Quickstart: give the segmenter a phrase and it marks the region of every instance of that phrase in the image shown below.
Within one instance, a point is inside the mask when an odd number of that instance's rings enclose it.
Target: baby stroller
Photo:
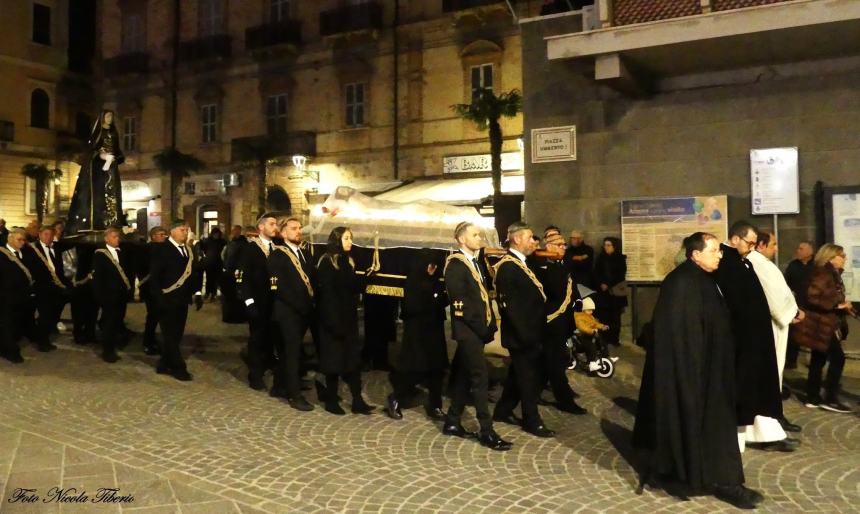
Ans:
[[[600,332],[590,335],[575,330],[572,338],[568,340],[567,345],[570,352],[570,363],[567,369],[571,370],[580,369],[589,372],[589,350],[593,351],[597,357],[595,360],[599,364],[599,368],[592,370],[598,377],[605,378],[610,378],[614,375],[615,369],[615,361],[618,359],[609,356],[608,347],[601,336]]]

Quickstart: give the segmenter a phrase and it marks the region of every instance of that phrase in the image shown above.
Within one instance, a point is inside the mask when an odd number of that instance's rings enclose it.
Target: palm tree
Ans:
[[[192,154],[186,154],[169,146],[154,156],[153,160],[157,168],[164,174],[169,175],[171,197],[170,204],[170,214],[173,219],[178,218],[178,209],[179,187],[182,179],[191,175],[189,173],[199,171],[205,167],[205,163],[197,158]]]
[[[519,91],[515,89],[497,96],[493,93],[492,89],[481,88],[471,104],[457,104],[450,106],[460,117],[475,123],[480,131],[489,129],[494,211],[501,205],[501,160],[503,137],[502,131],[499,121],[502,117],[512,118],[522,111],[522,97]]]
[[[47,211],[48,187],[53,181],[62,177],[62,171],[57,168],[50,168],[44,163],[37,164],[33,163],[27,163],[22,168],[22,174],[36,182],[37,209],[36,207],[37,220],[41,224]]]

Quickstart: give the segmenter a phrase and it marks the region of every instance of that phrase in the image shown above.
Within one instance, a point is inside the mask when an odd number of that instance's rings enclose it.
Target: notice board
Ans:
[[[827,240],[832,241],[844,248],[846,255],[844,270],[841,276],[844,284],[846,297],[849,301],[860,302],[860,186],[838,188],[826,198],[826,208],[830,214],[828,235]]]
[[[723,242],[727,237],[728,226],[727,196],[706,196],[633,199],[621,201],[622,245],[623,251],[627,256],[627,280],[633,282],[648,282],[661,281],[676,265],[683,239],[697,231],[714,233]]]

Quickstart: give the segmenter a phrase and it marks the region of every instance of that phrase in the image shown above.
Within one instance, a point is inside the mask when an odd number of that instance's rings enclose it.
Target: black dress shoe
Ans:
[[[188,371],[184,370],[174,370],[170,375],[174,378],[179,381],[192,381],[193,377]]]
[[[452,423],[446,422],[443,427],[442,432],[444,435],[460,437],[461,438],[477,438],[478,434],[474,432],[467,431],[460,423]]]
[[[251,389],[259,391],[266,390],[266,385],[262,377],[249,377],[249,386]]]
[[[531,427],[523,427],[523,430],[529,433],[538,437],[545,438],[550,438],[555,436],[557,434],[552,430],[548,429],[545,425],[541,424]]]
[[[493,414],[493,421],[498,422],[509,424],[515,426],[521,426],[522,420],[514,415],[513,414],[501,415],[497,415]]]
[[[308,402],[302,395],[297,397],[288,399],[288,402],[291,407],[297,410],[306,412],[311,411],[314,409],[313,405]]]
[[[49,352],[53,351],[57,349],[57,346],[50,342],[47,342],[43,343],[39,343],[37,346],[37,350],[41,352]]]
[[[493,430],[479,433],[478,440],[481,445],[495,451],[508,451],[513,447],[512,443],[504,440]]]
[[[433,408],[425,407],[425,412],[428,417],[435,421],[441,421],[445,419],[445,413],[440,408],[436,407]]]
[[[567,404],[565,403],[556,405],[556,408],[560,411],[576,415],[584,415],[588,413],[588,411],[574,402]]]
[[[119,359],[119,357],[115,351],[106,351],[102,353],[102,358],[105,362],[110,363],[116,363]]]
[[[351,412],[354,414],[370,415],[376,407],[366,403],[362,398],[357,399],[359,400],[354,400],[351,407]]]
[[[790,422],[784,417],[778,420],[782,428],[787,432],[801,432],[802,428],[798,425]]]
[[[286,391],[280,388],[274,387],[269,391],[269,396],[274,398],[278,398],[289,399],[289,396]]]
[[[340,405],[339,403],[335,402],[326,402],[324,405],[324,409],[328,412],[332,414],[339,415],[345,415],[346,413]]]
[[[747,443],[747,446],[754,449],[771,452],[780,452],[787,453],[795,451],[800,444],[797,442],[791,442],[787,440],[781,440],[779,441],[760,443]]]
[[[752,510],[756,508],[756,504],[762,500],[756,501],[760,494],[741,485],[727,486],[717,485],[713,487],[713,493],[715,497],[740,509],[748,510]]]
[[[19,364],[24,362],[23,358],[19,352],[9,351],[11,352],[3,352],[0,356],[13,363]]]
[[[386,415],[392,419],[399,420],[403,418],[399,403],[392,393],[386,399],[384,410]]]

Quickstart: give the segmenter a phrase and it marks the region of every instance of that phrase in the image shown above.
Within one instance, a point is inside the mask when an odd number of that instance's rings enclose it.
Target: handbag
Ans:
[[[629,288],[626,279],[610,287],[609,290],[610,295],[617,297],[627,297]]]

